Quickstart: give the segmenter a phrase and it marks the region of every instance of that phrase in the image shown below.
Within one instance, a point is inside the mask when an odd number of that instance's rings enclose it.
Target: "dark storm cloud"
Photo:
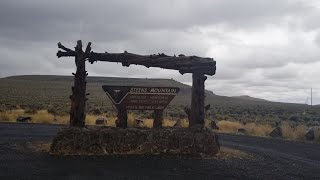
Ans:
[[[208,78],[206,86],[218,94],[233,95],[247,94],[279,101],[295,101],[288,95],[280,94],[288,88],[299,88],[301,93],[303,88],[314,84],[319,73],[314,68],[320,68],[319,60],[319,35],[320,31],[319,14],[319,5],[318,1],[300,0],[169,0],[158,1],[142,0],[96,0],[92,1],[74,0],[63,1],[35,0],[1,0],[0,5],[0,77],[21,74],[63,74],[70,75],[74,68],[74,63],[72,58],[57,59],[55,55],[57,48],[57,42],[61,41],[65,46],[73,48],[77,39],[81,39],[85,42],[93,41],[92,50],[99,52],[122,52],[126,50],[133,53],[148,54],[162,52],[170,55],[177,54],[195,55],[209,57],[214,57],[217,61],[217,75]],[[190,84],[191,75],[180,76],[178,72],[174,71],[136,66],[126,68],[114,63],[101,63],[88,66],[89,75],[139,77],[173,78]],[[268,91],[279,95],[271,96]]]
[[[62,1],[30,0],[26,1],[8,0],[3,0],[0,7],[1,36],[6,37],[12,37],[23,40],[42,41],[71,38],[76,34],[80,34],[92,38],[96,41],[121,40],[129,39],[142,31],[153,29],[157,30],[162,29],[175,29],[182,30],[194,26],[205,26],[219,24],[242,29],[246,26],[254,27],[271,23],[276,24],[280,23],[281,19],[293,14],[301,14],[310,8],[299,2],[291,3],[288,1],[268,0],[256,1],[240,1],[236,0],[220,1],[213,1],[209,0],[201,1],[168,0],[164,1],[149,1],[145,0],[131,1],[114,0],[102,1]]]

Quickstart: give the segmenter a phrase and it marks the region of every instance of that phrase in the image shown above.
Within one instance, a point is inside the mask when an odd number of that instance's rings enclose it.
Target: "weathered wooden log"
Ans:
[[[116,62],[121,62],[123,66],[130,66],[131,64],[138,65],[142,65],[148,67],[158,67],[166,69],[170,69],[179,70],[181,74],[186,73],[201,72],[210,75],[214,75],[216,68],[215,69],[216,62],[211,58],[203,58],[195,56],[182,56],[178,57],[172,56],[168,56],[164,54],[152,55],[140,55],[124,52],[126,53],[97,53],[91,52],[88,58],[89,62],[101,61]]]
[[[162,127],[163,117],[163,110],[154,110],[154,117],[153,128],[158,128]]]
[[[70,97],[71,101],[70,118],[70,126],[83,127],[85,126],[85,107],[87,98],[86,97],[86,82],[85,57],[84,53],[82,49],[82,42],[79,40],[75,49],[75,62],[77,69],[75,74],[74,75],[74,85],[72,88],[72,94]],[[72,51],[66,48],[62,49],[69,51],[67,52],[71,52]],[[87,49],[90,48],[90,44],[88,44]],[[65,47],[60,44],[60,48]]]
[[[205,111],[205,105],[204,107],[205,101],[205,88],[204,83],[207,78],[203,73],[193,73],[192,78],[193,78],[192,89],[191,106],[190,119],[189,126],[191,127],[198,124],[203,126],[204,125]]]
[[[216,71],[216,66],[212,67],[213,66],[195,66],[191,67],[183,67],[179,68],[179,70],[180,74],[191,73],[197,72],[201,72],[208,75],[214,75]]]
[[[70,57],[73,56],[71,57],[76,56],[76,52],[72,51],[68,52],[64,52],[59,50],[57,53],[57,56],[58,58],[63,57]]]
[[[131,64],[138,65],[142,65],[146,67],[157,67],[167,69],[171,69],[178,70],[182,74],[186,73],[201,72],[208,75],[214,75],[216,70],[216,62],[211,58],[206,58],[195,56],[186,56],[182,55],[176,56],[170,56],[163,54],[143,55],[139,55],[131,53],[126,52],[122,53],[101,53],[89,52],[92,50],[87,48],[84,54],[85,58],[91,63],[97,61],[120,62],[124,66],[130,66]],[[59,42],[57,46],[66,52],[60,51],[57,52],[57,56],[59,57],[77,56],[75,52],[65,47]],[[89,48],[91,43],[88,44]]]
[[[118,111],[116,123],[116,127],[128,128],[127,127],[127,121],[128,117],[127,114],[127,110],[125,109],[118,109]]]
[[[68,48],[67,48],[64,46],[59,42],[58,44],[58,48],[59,48],[67,52],[74,52],[74,51]]]

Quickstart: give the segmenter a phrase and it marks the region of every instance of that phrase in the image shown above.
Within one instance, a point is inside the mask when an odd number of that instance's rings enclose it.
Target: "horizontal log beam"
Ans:
[[[157,67],[165,69],[169,69],[178,70],[181,74],[188,73],[200,72],[204,74],[210,75],[214,75],[216,70],[216,61],[213,60],[213,58],[206,58],[195,56],[186,56],[182,55],[176,56],[169,56],[164,54],[142,55],[135,54],[126,52],[122,53],[100,53],[92,52],[90,47],[91,43],[89,43],[84,55],[87,60],[91,63],[98,61],[102,61],[122,63],[123,66],[130,66],[131,64],[138,65],[142,65],[146,67]],[[57,54],[58,58],[65,57],[76,56],[76,52],[72,50],[65,47],[60,43],[58,43],[58,47],[65,51],[58,51]]]
[[[125,52],[123,53],[99,53],[91,52],[88,58],[89,62],[93,63],[93,62],[97,61],[120,62],[124,66],[130,66],[131,64],[138,65],[142,65],[148,67],[157,67],[165,69],[170,69],[177,70],[182,74],[186,73],[201,72],[208,75],[214,75],[216,70],[216,61],[213,60],[213,58],[203,58],[195,56],[168,56],[164,54],[152,55],[139,55]]]

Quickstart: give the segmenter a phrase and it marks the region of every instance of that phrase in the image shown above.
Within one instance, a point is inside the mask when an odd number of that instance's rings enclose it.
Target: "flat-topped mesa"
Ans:
[[[216,61],[212,58],[206,58],[195,56],[186,56],[182,55],[176,56],[169,56],[163,53],[159,54],[147,55],[140,55],[126,52],[122,53],[97,53],[92,51],[90,52],[86,52],[84,53],[87,60],[91,63],[97,61],[120,62],[124,66],[128,67],[132,64],[137,65],[142,65],[146,67],[157,67],[165,69],[169,69],[178,70],[181,74],[188,73],[192,73],[197,72],[209,75],[214,75],[216,71]],[[65,47],[60,43],[58,43],[58,47],[65,51],[58,51],[57,54],[58,58],[63,57],[70,56],[74,56],[76,55],[75,51]]]

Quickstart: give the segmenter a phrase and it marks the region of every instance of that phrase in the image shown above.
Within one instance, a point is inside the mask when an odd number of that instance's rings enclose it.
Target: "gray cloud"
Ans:
[[[221,95],[240,95],[245,94],[276,101],[301,102],[307,95],[304,90],[314,87],[316,96],[320,86],[316,83],[320,74],[316,70],[320,68],[319,57],[320,11],[320,4],[315,0],[204,0],[200,1],[192,0],[169,0],[157,1],[139,0],[135,1],[123,0],[96,0],[88,2],[80,0],[59,1],[39,0],[2,0],[0,4],[0,77],[21,74],[55,74],[70,75],[74,68],[74,63],[72,58],[57,59],[55,55],[57,48],[57,42],[61,41],[66,47],[74,47],[76,40],[81,39],[85,42],[93,41],[92,50],[99,52],[119,52],[126,51],[142,54],[149,54],[163,52],[170,55],[177,54],[196,55],[216,58],[217,62],[217,74],[207,80],[206,87]],[[99,63],[88,66],[89,75],[161,78],[172,78],[190,84],[191,80],[191,75],[181,75],[175,71],[137,66],[126,68],[114,63]]]

